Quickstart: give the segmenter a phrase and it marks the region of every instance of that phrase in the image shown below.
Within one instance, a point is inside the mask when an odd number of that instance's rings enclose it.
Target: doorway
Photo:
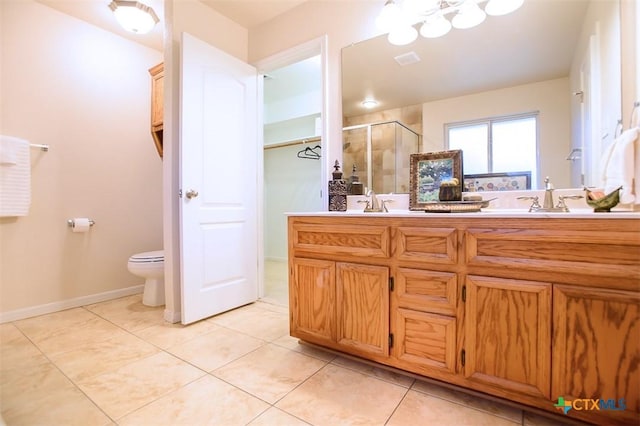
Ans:
[[[309,212],[322,210],[321,184],[322,180],[322,111],[323,103],[321,54],[314,55],[270,70],[264,70],[263,89],[263,112],[264,132],[263,171],[264,179],[263,221],[264,285],[263,300],[283,306],[288,306],[287,227],[286,212]]]

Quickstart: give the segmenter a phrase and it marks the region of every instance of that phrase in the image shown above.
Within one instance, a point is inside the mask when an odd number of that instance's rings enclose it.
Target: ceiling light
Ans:
[[[452,26],[450,22],[440,13],[438,13],[427,18],[421,27],[420,32],[421,35],[426,38],[435,38],[440,37],[446,34],[451,30]]]
[[[413,42],[417,37],[417,32],[414,26],[422,22],[420,33],[423,37],[430,38],[440,37],[448,33],[452,26],[459,29],[471,28],[483,22],[487,14],[494,15],[503,15],[514,11],[522,5],[525,0],[387,0],[376,21],[379,29],[389,33],[388,38],[389,42],[396,45],[404,45]],[[480,3],[487,3],[484,11],[479,7]],[[448,20],[447,15],[453,15]]]
[[[366,99],[368,100],[364,100],[361,104],[364,108],[370,109],[375,107],[379,104],[378,103],[376,100],[372,99]]]
[[[417,39],[418,32],[413,26],[407,25],[394,28],[388,35],[388,40],[391,44],[396,45],[404,45],[408,44],[412,42]]]
[[[472,0],[468,0],[461,5],[459,11],[452,19],[451,23],[454,28],[462,29],[466,29],[474,27],[478,25],[484,21],[486,17],[486,13],[478,6],[476,2]]]
[[[394,0],[387,0],[382,10],[376,19],[376,26],[381,30],[387,32],[391,31],[391,30],[397,22],[401,20],[401,15],[402,13],[399,6],[395,2]]]
[[[145,34],[152,30],[155,25],[159,20],[152,8],[137,1],[123,0],[113,0],[109,5],[120,25],[128,31],[140,34]]]

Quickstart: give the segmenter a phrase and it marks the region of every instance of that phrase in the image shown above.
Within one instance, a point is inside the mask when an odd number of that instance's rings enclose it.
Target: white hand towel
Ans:
[[[640,202],[640,199],[636,200],[634,185],[634,177],[636,174],[636,167],[640,167],[635,161],[636,151],[636,142],[638,138],[638,127],[625,130],[613,143],[604,175],[605,175],[604,187],[605,193],[609,193],[622,186],[620,193],[620,202],[624,204],[628,204],[636,202]]]
[[[8,155],[2,159],[7,162],[0,165],[0,217],[17,216],[24,216],[28,214],[31,198],[30,154],[30,143],[25,140],[13,137],[0,135],[0,146],[3,152]]]
[[[0,164],[5,166],[10,165],[16,165],[18,161],[18,154],[24,141],[21,139],[5,136],[0,136]]]

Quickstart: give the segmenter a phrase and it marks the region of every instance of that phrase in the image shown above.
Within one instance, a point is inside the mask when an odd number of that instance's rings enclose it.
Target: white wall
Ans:
[[[297,158],[297,152],[305,148],[300,145],[295,145],[266,149],[264,153],[264,184],[265,206],[264,228],[265,244],[265,260],[287,261],[287,222],[285,212],[319,211],[324,209],[320,206],[320,191],[321,187],[320,160]],[[317,143],[311,143],[306,146],[314,147]]]
[[[4,321],[57,309],[79,300],[88,301],[139,290],[143,280],[127,272],[127,258],[135,252],[162,249],[162,162],[155,149],[150,132],[150,79],[148,69],[162,60],[161,53],[73,18],[30,0],[3,0],[0,4],[2,37],[0,50],[2,54],[0,133],[23,138],[35,143],[51,145],[49,153],[31,149],[32,201],[28,217],[0,218],[0,320]],[[87,234],[71,233],[67,226],[67,218],[88,216],[97,223]]]
[[[444,150],[444,124],[497,116],[538,111],[539,144],[538,148],[539,170],[537,187],[542,189],[544,177],[549,176],[556,188],[570,187],[570,173],[567,158],[571,144],[571,115],[569,83],[568,78],[564,78],[490,91],[467,96],[446,99],[423,104],[423,137],[422,148],[423,152]],[[532,181],[532,188],[536,188],[536,183]]]

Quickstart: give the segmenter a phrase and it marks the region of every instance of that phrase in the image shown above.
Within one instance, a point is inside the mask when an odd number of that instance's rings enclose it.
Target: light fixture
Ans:
[[[140,34],[145,34],[152,30],[155,24],[159,22],[159,18],[151,7],[137,1],[125,0],[113,0],[109,5],[120,25],[128,31]]]
[[[466,1],[461,4],[457,14],[452,19],[451,23],[454,28],[461,29],[466,29],[474,27],[478,25],[484,21],[486,17],[486,13],[481,9],[475,1]]]
[[[417,37],[417,31],[413,26],[421,22],[420,33],[423,37],[430,38],[440,37],[448,33],[452,27],[460,29],[472,28],[485,20],[487,14],[496,16],[510,13],[522,6],[524,0],[387,0],[380,14],[376,20],[376,24],[381,31],[388,32],[388,42],[397,45],[404,45],[413,42]],[[480,3],[486,3],[484,10],[479,7]],[[446,18],[449,14],[454,15],[450,20]]]
[[[371,109],[377,106],[378,104],[378,102],[374,99],[365,99],[361,104],[364,108]]]
[[[452,29],[452,24],[443,16],[441,12],[438,12],[434,14],[427,17],[420,30],[421,35],[426,38],[435,38],[440,37],[448,33]]]

